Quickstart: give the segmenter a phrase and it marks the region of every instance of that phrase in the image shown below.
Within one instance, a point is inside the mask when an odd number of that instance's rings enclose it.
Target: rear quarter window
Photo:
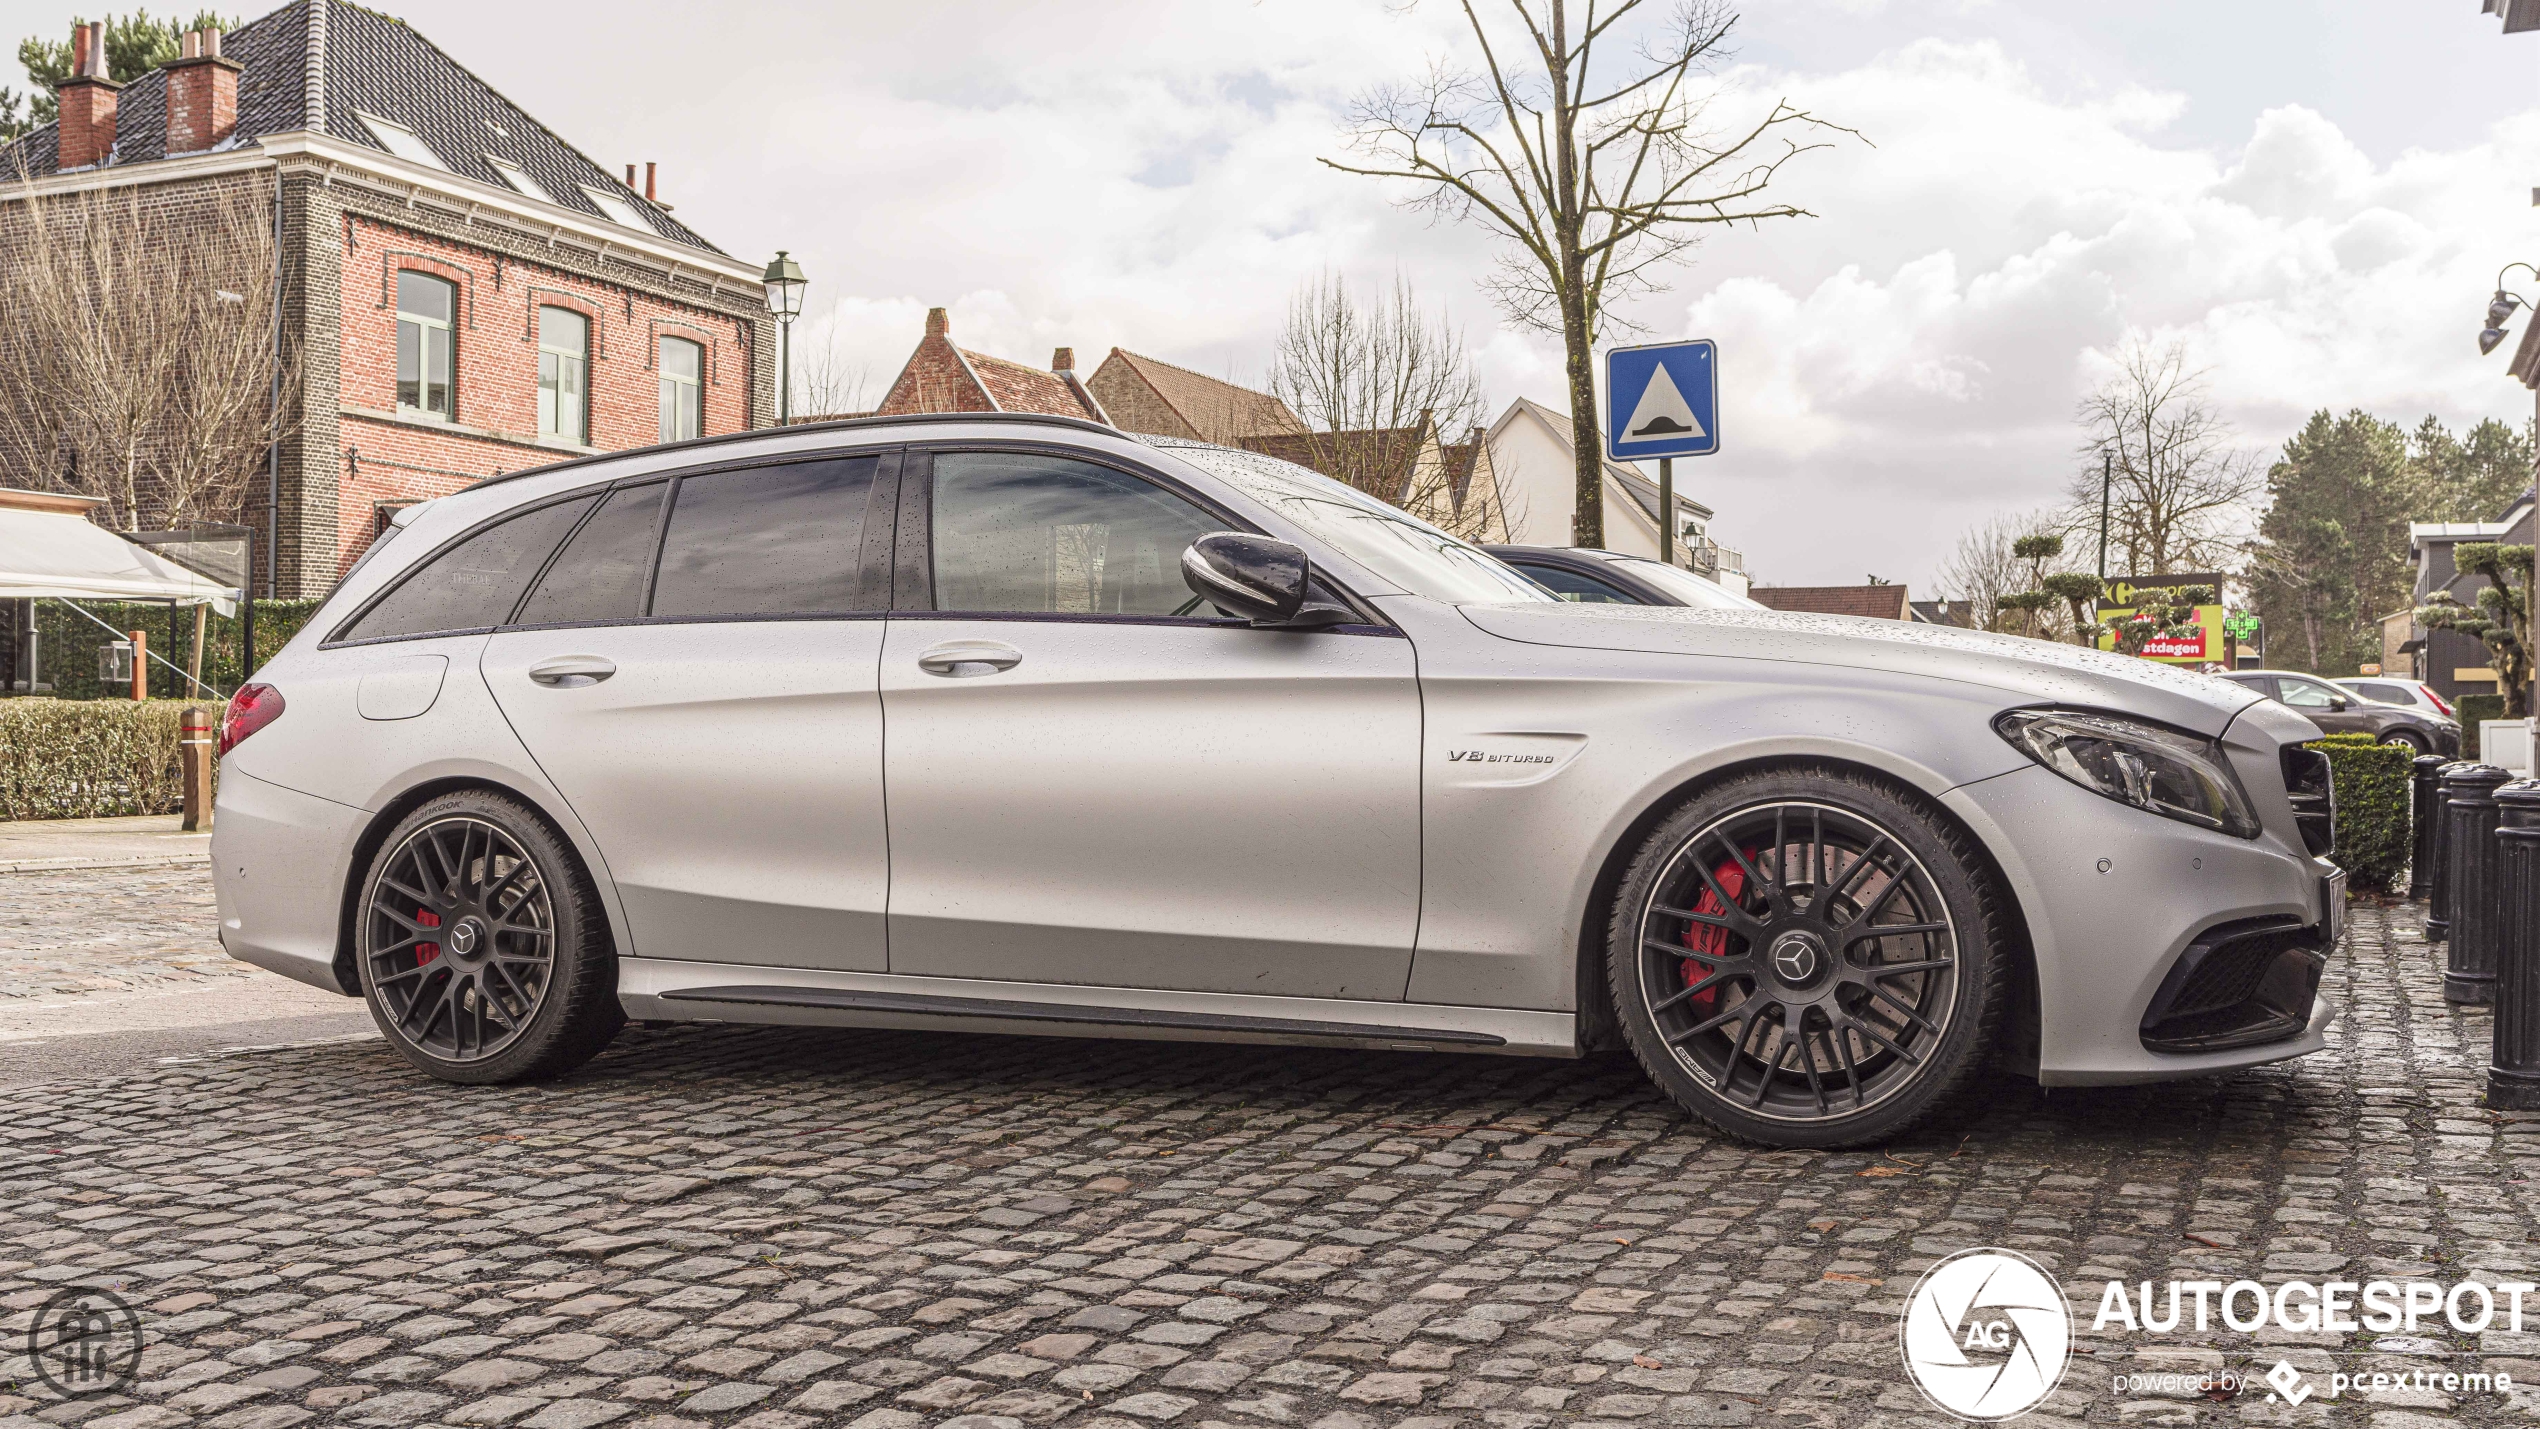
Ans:
[[[592,505],[594,498],[587,496],[529,510],[462,538],[428,558],[334,636],[337,641],[356,641],[491,629],[503,624],[547,559]]]

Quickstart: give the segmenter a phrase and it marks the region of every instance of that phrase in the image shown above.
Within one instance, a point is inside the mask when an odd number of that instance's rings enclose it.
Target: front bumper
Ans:
[[[2317,972],[2294,988],[2290,968],[2251,959],[2275,1019],[2214,1017],[2183,1027],[2154,1013],[2167,984],[2171,1002],[2158,1012],[2212,1013],[2239,1000],[2224,983],[2252,969],[2215,967],[2201,984],[2177,969],[2201,939],[2218,948],[2251,931],[2289,931],[2288,945],[2321,945],[2342,911],[2328,908],[2328,880],[2335,870],[2272,827],[2256,839],[2240,839],[2149,815],[2081,789],[2040,767],[1961,786],[1945,800],[1992,848],[2021,907],[2035,955],[2039,1004],[2038,1079],[2047,1086],[2156,1081],[2283,1060],[2321,1049],[2335,1009],[2311,995]],[[2147,1015],[2156,1031],[2146,1046]]]

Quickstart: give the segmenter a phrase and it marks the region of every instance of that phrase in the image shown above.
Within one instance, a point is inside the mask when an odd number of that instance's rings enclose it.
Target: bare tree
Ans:
[[[796,422],[865,413],[878,406],[883,393],[874,389],[869,366],[846,358],[839,347],[835,325],[824,327],[818,340],[800,344],[791,358],[792,410]]]
[[[1373,302],[1361,303],[1336,275],[1327,274],[1300,287],[1291,300],[1269,376],[1270,391],[1305,423],[1305,432],[1248,439],[1247,444],[1309,465],[1462,536],[1504,538],[1508,520],[1486,466],[1475,463],[1480,490],[1456,490],[1455,467],[1444,450],[1451,433],[1476,433],[1488,406],[1461,333],[1450,321],[1425,311],[1401,277]]]
[[[162,195],[145,202],[131,190],[48,196],[27,191],[0,209],[12,239],[0,251],[0,372],[0,465],[47,484],[106,499],[110,523],[123,530],[237,519],[269,444],[287,433],[290,409],[277,409],[272,237],[264,197],[244,186],[207,186],[173,201]],[[284,354],[281,386],[288,391],[292,358]]]
[[[1337,275],[1328,273],[1303,285],[1292,296],[1269,376],[1269,389],[1317,435],[1411,428],[1425,414],[1436,427],[1460,433],[1484,418],[1487,400],[1472,368],[1463,334],[1446,318],[1428,313],[1402,277],[1372,303],[1360,303]]]
[[[1735,18],[1718,0],[1684,0],[1635,47],[1616,27],[1650,18],[1649,0],[1508,0],[1515,24],[1496,39],[1473,0],[1460,0],[1482,62],[1477,72],[1440,63],[1422,81],[1376,90],[1353,106],[1349,142],[1364,162],[1321,161],[1338,171],[1420,184],[1410,203],[1440,216],[1478,220],[1506,241],[1491,291],[1513,321],[1563,337],[1575,459],[1573,541],[1584,546],[1604,545],[1601,454],[1592,354],[1617,298],[1662,289],[1664,269],[1693,245],[1702,225],[1803,216],[1806,210],[1763,198],[1783,164],[1841,130],[1781,100],[1759,116],[1719,129],[1710,123],[1712,77]]]
[[[2037,590],[2058,550],[2041,556],[2027,553],[2044,549],[2038,538],[2060,536],[2063,528],[2052,514],[2039,512],[2022,515],[1998,515],[1962,534],[1954,552],[1940,565],[1936,581],[1945,599],[1966,602],[1977,629],[2002,632],[2008,624],[2021,624],[2026,634],[2037,610],[2048,608],[2046,604],[2027,605],[2012,598]],[[2021,619],[2011,620],[2011,611],[2019,611]]]
[[[2263,477],[2253,455],[2234,446],[2234,433],[2210,400],[2201,371],[2192,367],[2181,343],[2152,346],[2138,341],[2119,354],[2117,372],[2079,403],[2078,417],[2088,436],[2080,450],[2084,459],[2069,488],[2078,522],[2084,515],[2096,535],[2103,456],[2112,463],[2108,534],[2112,560],[2122,560],[2121,574],[2154,575],[2219,567],[2233,552]]]

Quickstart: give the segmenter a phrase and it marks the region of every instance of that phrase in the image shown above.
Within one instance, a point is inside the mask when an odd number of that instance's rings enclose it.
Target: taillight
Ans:
[[[265,684],[249,684],[243,686],[234,694],[225,711],[218,734],[218,753],[224,756],[247,738],[275,720],[284,712],[285,702],[280,690]]]
[[[2439,695],[2431,686],[2420,683],[2418,687],[2425,697],[2446,717],[2457,717],[2452,706]]]

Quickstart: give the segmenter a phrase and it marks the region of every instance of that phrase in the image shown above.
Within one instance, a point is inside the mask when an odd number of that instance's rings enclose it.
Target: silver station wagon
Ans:
[[[1563,1057],[1622,1046],[1688,1111],[1737,1136],[1796,1147],[1876,1142],[1963,1103],[1993,1075],[2069,1084],[2154,1081],[2315,1051],[2332,1013],[2315,995],[2343,913],[2324,764],[2300,715],[2227,682],[2045,642],[1833,616],[1561,602],[1501,562],[1344,485],[1264,456],[1051,418],[966,415],[826,423],[594,458],[491,481],[409,510],[226,713],[215,844],[222,940],[232,956],[367,1001],[389,1043],[420,1069],[457,1083],[554,1077],[592,1058],[628,1018],[1329,1045]]]

